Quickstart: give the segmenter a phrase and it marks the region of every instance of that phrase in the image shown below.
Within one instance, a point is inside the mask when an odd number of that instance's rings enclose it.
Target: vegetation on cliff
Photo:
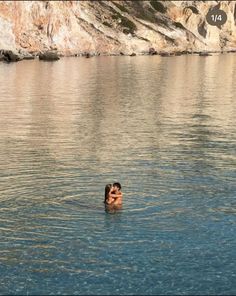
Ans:
[[[23,53],[23,55],[38,55],[43,52],[52,51],[57,51],[59,55],[83,55],[87,53],[91,55],[104,54],[148,54],[151,47],[157,52],[186,52],[209,51],[236,50],[236,28],[235,24],[236,8],[236,1],[159,1],[155,0],[145,1],[43,1],[0,1],[0,50],[10,50]],[[207,12],[218,4],[227,14],[227,22],[220,28],[210,25],[205,21]]]

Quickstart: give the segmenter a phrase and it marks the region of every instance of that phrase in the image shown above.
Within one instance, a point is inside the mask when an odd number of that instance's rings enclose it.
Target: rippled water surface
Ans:
[[[160,57],[132,57],[64,58],[57,62],[24,61],[14,64],[0,64],[0,249],[0,294],[143,294],[147,295],[160,294],[219,294],[236,295],[236,271],[235,267],[236,247],[236,200],[236,55],[229,54],[209,57],[187,56],[166,58]],[[123,209],[116,211],[105,212],[103,202],[105,184],[120,180],[124,194]]]

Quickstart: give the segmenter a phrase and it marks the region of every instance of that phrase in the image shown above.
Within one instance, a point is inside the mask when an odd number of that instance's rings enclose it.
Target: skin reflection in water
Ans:
[[[105,204],[105,212],[110,214],[114,214],[118,212],[122,209],[122,204],[118,205],[109,204],[111,205]]]

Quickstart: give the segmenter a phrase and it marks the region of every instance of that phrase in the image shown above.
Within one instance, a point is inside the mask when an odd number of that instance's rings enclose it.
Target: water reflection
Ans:
[[[101,57],[89,59],[66,58],[54,63],[43,63],[36,61],[26,61],[16,64],[1,64],[0,113],[0,186],[1,212],[0,227],[2,241],[0,245],[2,267],[1,292],[6,293],[71,293],[90,294],[95,291],[99,294],[128,293],[144,294],[183,293],[231,293],[235,291],[232,261],[234,257],[235,205],[235,104],[235,55],[230,54],[203,58],[196,56],[187,56],[164,58],[158,56],[148,57]],[[124,190],[123,209],[103,208],[104,185],[114,181],[120,181]]]
[[[111,205],[113,204],[107,205],[106,203],[105,208],[105,212],[111,214],[117,213],[118,212],[122,209],[122,205]]]

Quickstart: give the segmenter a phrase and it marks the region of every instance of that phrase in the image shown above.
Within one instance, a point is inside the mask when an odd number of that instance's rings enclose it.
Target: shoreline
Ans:
[[[220,50],[199,50],[191,51],[187,50],[177,51],[169,52],[171,51],[157,51],[151,47],[148,51],[142,52],[136,53],[138,52],[128,53],[130,54],[121,52],[117,53],[103,53],[85,52],[74,54],[64,54],[61,52],[54,50],[47,50],[49,51],[31,53],[11,50],[6,50],[0,49],[0,62],[10,63],[12,62],[16,62],[24,60],[31,60],[35,59],[47,61],[55,61],[65,57],[78,57],[89,58],[101,56],[123,56],[127,57],[128,56],[132,57],[137,56],[155,56],[170,57],[187,55],[210,56],[220,54],[232,53],[236,53],[236,49]]]

